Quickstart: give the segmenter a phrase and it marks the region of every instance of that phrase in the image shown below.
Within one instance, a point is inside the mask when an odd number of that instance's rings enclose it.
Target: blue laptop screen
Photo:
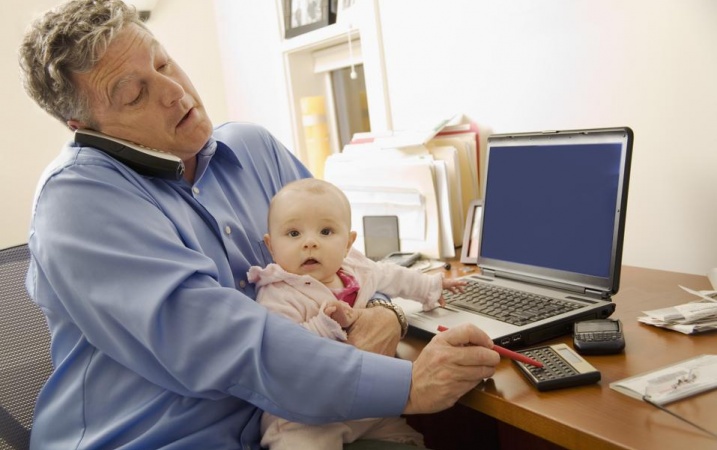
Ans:
[[[485,258],[558,270],[604,278],[610,277],[615,234],[621,174],[622,143],[592,143],[576,145],[555,145],[495,146],[490,149],[484,203],[480,256]]]

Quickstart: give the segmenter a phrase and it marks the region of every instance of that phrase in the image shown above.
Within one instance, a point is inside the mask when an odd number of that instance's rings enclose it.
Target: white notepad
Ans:
[[[644,395],[649,395],[650,400],[654,403],[662,405],[691,396],[717,388],[717,355],[705,354],[662,368],[610,383],[612,389],[642,401]]]

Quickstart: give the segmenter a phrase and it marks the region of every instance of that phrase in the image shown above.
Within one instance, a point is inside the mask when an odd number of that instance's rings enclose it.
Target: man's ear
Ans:
[[[80,121],[75,119],[71,119],[66,122],[69,128],[73,131],[75,131],[79,129],[83,129],[88,128],[87,125]]]

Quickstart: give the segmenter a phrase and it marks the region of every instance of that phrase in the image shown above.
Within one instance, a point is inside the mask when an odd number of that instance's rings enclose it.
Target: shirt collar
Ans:
[[[212,158],[215,157],[225,159],[229,162],[235,164],[241,168],[242,166],[236,154],[224,143],[215,139],[214,137],[210,137],[210,138],[205,145],[200,151],[197,156],[197,167],[195,176],[195,180],[199,180],[205,172]]]

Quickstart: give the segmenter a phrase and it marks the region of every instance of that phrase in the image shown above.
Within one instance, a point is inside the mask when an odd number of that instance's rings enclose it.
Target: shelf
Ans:
[[[308,50],[317,50],[332,46],[347,41],[348,26],[341,24],[332,24],[325,27],[305,33],[295,37],[284,40],[282,50],[285,54]],[[352,35],[357,32],[354,28]]]
[[[390,106],[387,89],[378,7],[378,0],[357,0],[349,20],[329,25],[297,36],[282,40],[280,47],[284,64],[285,83],[291,117],[295,153],[305,164],[309,159],[309,151],[305,143],[300,100],[305,97],[323,95],[326,99],[326,115],[328,120],[331,152],[340,152],[340,146],[330,71],[334,70],[330,64],[351,62],[363,65],[363,69],[366,90],[366,100],[371,129],[378,130],[391,129]],[[350,35],[353,48],[350,56],[342,55],[342,47],[348,44]],[[283,17],[279,17],[280,28],[283,29]],[[277,0],[277,5],[283,5],[282,0]],[[322,59],[331,63],[322,65]]]

